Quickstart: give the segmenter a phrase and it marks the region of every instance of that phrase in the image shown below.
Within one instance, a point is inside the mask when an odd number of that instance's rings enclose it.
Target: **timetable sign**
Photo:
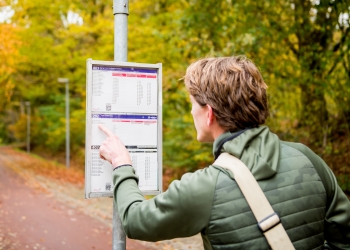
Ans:
[[[162,64],[148,64],[102,61],[87,59],[86,108],[86,141],[85,164],[85,198],[113,196],[112,165],[107,161],[100,158],[99,148],[107,136],[98,128],[98,124],[103,124],[119,137],[129,151],[134,169],[139,177],[139,188],[145,194],[160,194],[162,186],[162,75]]]

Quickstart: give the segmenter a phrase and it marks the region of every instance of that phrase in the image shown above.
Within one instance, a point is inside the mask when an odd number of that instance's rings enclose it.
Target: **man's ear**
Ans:
[[[212,125],[215,119],[215,115],[213,110],[211,106],[208,104],[206,105],[208,110],[207,117],[207,126],[208,126]]]

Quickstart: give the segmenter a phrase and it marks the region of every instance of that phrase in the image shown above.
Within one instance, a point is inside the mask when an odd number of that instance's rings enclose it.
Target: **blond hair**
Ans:
[[[267,87],[258,69],[250,60],[243,56],[235,56],[233,57],[207,58],[196,61],[189,66],[184,77],[185,84],[188,91],[201,106],[210,105],[213,109],[219,125],[225,130],[230,131],[252,127],[256,127],[264,123],[269,114],[268,109],[266,91]]]

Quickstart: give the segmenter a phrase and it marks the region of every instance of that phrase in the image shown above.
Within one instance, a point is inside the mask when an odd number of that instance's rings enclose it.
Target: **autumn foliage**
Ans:
[[[344,190],[350,190],[348,178],[350,161],[348,154],[350,147],[350,28],[349,17],[350,1],[287,1],[283,0],[269,1],[217,1],[209,0],[187,1],[161,0],[129,0],[130,14],[128,18],[128,61],[144,63],[163,63],[163,161],[166,179],[178,178],[182,173],[206,166],[212,162],[211,145],[197,143],[192,121],[188,95],[181,80],[188,65],[198,58],[209,56],[227,56],[243,54],[252,59],[259,67],[268,86],[270,116],[267,125],[284,140],[304,142],[324,158],[337,175]],[[51,0],[12,1],[0,0],[0,12],[9,7],[14,14],[0,25],[0,144],[25,143],[27,114],[24,103],[28,100],[31,104],[31,145],[33,152],[50,157],[58,156],[64,163],[65,137],[65,115],[64,86],[56,81],[58,77],[70,78],[71,132],[72,159],[83,171],[84,165],[86,80],[85,63],[88,58],[103,60],[113,60],[113,18],[112,1],[78,0],[67,1]]]
[[[10,147],[0,147],[0,159],[2,163],[10,167],[19,172],[30,171],[36,175],[40,175],[58,181],[63,185],[66,183],[70,183],[80,187],[84,187],[84,172],[76,167],[67,168],[63,165],[56,162],[44,159],[40,157],[34,155],[30,155],[18,150],[16,150]]]

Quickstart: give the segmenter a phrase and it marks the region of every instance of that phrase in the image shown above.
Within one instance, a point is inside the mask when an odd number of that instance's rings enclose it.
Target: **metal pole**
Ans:
[[[114,22],[114,61],[126,62],[127,60],[127,41],[128,31],[127,27],[128,17],[128,0],[114,0],[113,2]]]
[[[127,28],[128,14],[129,5],[128,0],[113,0],[114,27],[114,61],[127,62],[127,36],[128,32]],[[122,226],[122,223],[115,204],[113,200],[113,239],[112,250],[126,250],[126,236]]]
[[[69,107],[69,81],[67,78],[66,85],[66,167],[69,168],[70,166],[70,126]]]
[[[27,134],[26,145],[27,153],[30,153],[30,120],[31,112],[30,103],[28,100],[27,102],[25,102],[26,107],[27,105]]]

